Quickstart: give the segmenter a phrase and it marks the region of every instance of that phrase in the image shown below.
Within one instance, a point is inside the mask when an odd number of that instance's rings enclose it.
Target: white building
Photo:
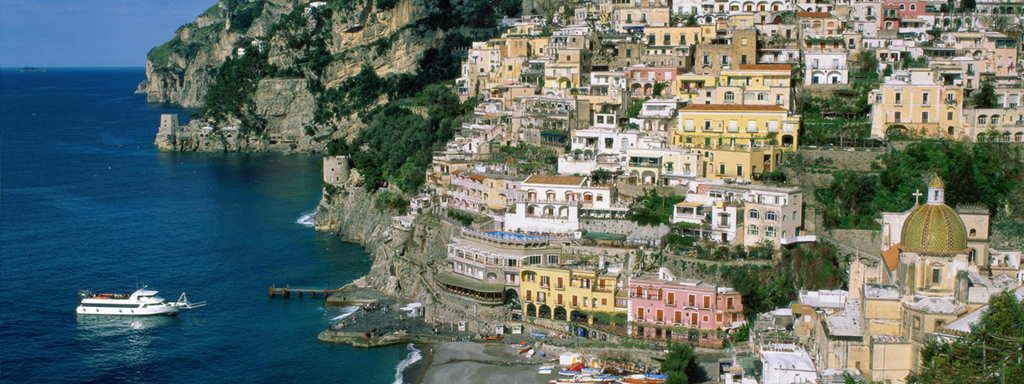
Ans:
[[[762,363],[763,382],[775,384],[808,384],[817,383],[818,375],[814,364],[807,353],[801,348],[791,344],[777,344],[765,346],[759,353]]]
[[[557,233],[563,234],[577,232],[580,227],[580,210],[614,210],[612,203],[614,198],[612,186],[591,186],[587,177],[575,176],[532,175],[523,182],[515,201],[514,209],[505,214],[505,230],[516,232]]]
[[[804,76],[804,85],[821,84],[847,84],[849,71],[847,63],[847,56],[845,52],[807,51],[804,54],[805,71]]]

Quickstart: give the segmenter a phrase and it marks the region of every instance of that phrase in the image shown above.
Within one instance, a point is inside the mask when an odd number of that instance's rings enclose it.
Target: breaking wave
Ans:
[[[410,351],[406,358],[399,362],[396,368],[395,379],[393,384],[403,384],[404,382],[403,378],[405,370],[409,367],[423,358],[422,353],[414,345],[410,343],[407,348]]]
[[[296,223],[304,226],[312,228],[315,224],[316,210],[314,210],[307,212],[303,213],[296,221]]]

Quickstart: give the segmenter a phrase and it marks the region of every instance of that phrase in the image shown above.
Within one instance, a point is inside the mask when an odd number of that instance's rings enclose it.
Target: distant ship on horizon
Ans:
[[[20,71],[21,72],[47,72],[47,69],[42,67],[22,67]]]

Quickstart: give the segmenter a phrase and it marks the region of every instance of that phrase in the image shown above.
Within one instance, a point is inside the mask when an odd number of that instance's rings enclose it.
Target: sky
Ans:
[[[171,39],[179,26],[192,21],[206,9],[215,4],[218,0],[0,0],[0,67],[38,66],[43,67],[76,67],[89,66],[141,67],[145,65],[145,56],[150,49]]]

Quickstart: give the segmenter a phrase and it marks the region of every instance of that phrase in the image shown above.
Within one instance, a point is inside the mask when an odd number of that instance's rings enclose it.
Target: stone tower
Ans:
[[[179,119],[177,114],[161,114],[160,120],[159,133],[169,134],[173,135],[177,133],[180,126],[179,123]]]
[[[176,150],[177,140],[177,136],[180,131],[179,119],[177,114],[161,114],[160,123],[154,144],[155,144],[157,148],[163,151],[172,151]]]
[[[349,156],[325,156],[323,159],[323,181],[328,184],[336,186],[343,185],[349,179],[350,173]]]

